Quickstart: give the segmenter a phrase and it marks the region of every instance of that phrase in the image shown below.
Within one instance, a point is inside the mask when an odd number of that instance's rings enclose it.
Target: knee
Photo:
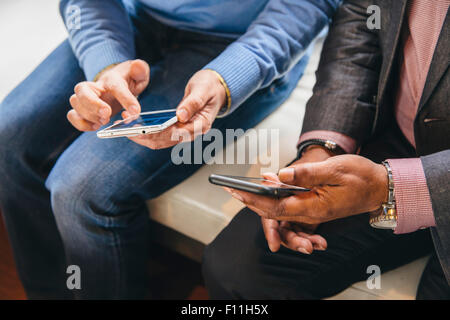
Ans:
[[[7,174],[10,171],[5,167],[8,165],[9,161],[7,161],[8,156],[9,157],[8,153],[12,151],[9,150],[9,143],[4,137],[7,132],[6,130],[5,121],[0,114],[0,170],[3,171],[1,175]],[[1,109],[1,104],[0,107]]]
[[[215,244],[215,242],[207,245],[203,253],[202,264],[202,270],[203,276],[208,287],[213,284],[215,285],[220,284],[225,276],[229,275],[229,270],[227,270],[228,264],[222,261],[223,256],[222,254]]]
[[[30,138],[29,126],[31,119],[27,119],[25,115],[19,111],[22,105],[17,105],[15,94],[11,93],[0,103],[0,161],[2,161],[0,168],[4,169],[9,163],[16,164],[15,159],[23,158],[25,153],[26,147],[29,143]]]
[[[216,242],[217,240],[205,248],[203,259],[202,268],[203,277],[211,299],[261,299],[272,298],[268,292],[261,290],[261,286],[266,281],[267,275],[267,271],[257,256],[257,251],[247,245],[249,244],[242,244],[248,249],[253,250],[253,252],[248,250],[238,251],[232,246],[225,247]]]
[[[223,230],[212,243],[207,246],[204,251],[202,263],[202,272],[209,294],[212,299],[245,299],[259,296],[254,289],[256,286],[258,275],[255,271],[259,270],[258,265],[259,258],[261,258],[262,253],[259,247],[255,243],[258,232],[255,225],[258,221],[254,219],[253,215],[244,212],[238,214],[228,227]],[[248,232],[242,232],[245,227]]]
[[[10,112],[7,111],[13,107],[6,99],[0,104],[0,177],[1,175],[0,184],[8,183],[6,177],[10,177],[12,174],[16,174],[20,171],[17,165],[27,163],[24,161],[25,147],[25,141],[21,133],[19,128],[25,128],[16,118],[11,116]]]
[[[137,221],[142,222],[136,216],[141,213],[140,208],[142,201],[134,201],[137,199],[131,199],[121,184],[115,183],[110,175],[118,173],[107,170],[101,170],[94,164],[88,162],[78,163],[63,155],[55,165],[45,183],[46,187],[50,192],[52,210],[59,225],[69,227],[72,223],[76,222],[80,224],[84,227],[89,226],[105,228],[126,227]]]
[[[236,298],[236,290],[233,279],[236,276],[232,266],[236,267],[240,263],[238,262],[229,263],[232,261],[237,261],[233,259],[226,261],[225,257],[229,256],[229,252],[226,252],[213,242],[205,248],[202,261],[202,272],[205,283],[206,286],[211,299],[229,299]]]
[[[205,284],[212,299],[300,299],[318,297],[315,287],[319,284],[318,269],[322,264],[317,257],[304,257],[284,248],[276,253],[271,253],[266,242],[259,217],[247,209],[243,209],[204,251],[202,269]]]
[[[5,111],[5,109],[10,108],[4,100],[0,105],[0,161],[2,161],[1,166],[0,164],[0,169],[4,167],[5,162],[4,164],[5,156],[12,151],[8,151],[10,148],[11,139],[10,138],[10,130],[12,129],[9,123],[8,117]]]
[[[0,196],[5,193],[3,189],[7,189],[8,184],[9,184],[11,179],[9,179],[10,175],[14,172],[13,168],[11,166],[16,162],[13,158],[16,154],[9,148],[8,141],[4,137],[6,133],[5,123],[5,119],[0,116],[0,178],[0,192]],[[1,104],[0,107],[1,109]]]
[[[96,180],[91,178],[88,171],[78,168],[74,165],[70,167],[66,166],[62,166],[57,163],[51,172],[46,182],[46,188],[50,191],[51,201],[51,207],[59,226],[70,225],[77,222],[82,223],[88,222],[90,224],[107,227],[110,223],[109,214],[109,207],[113,201],[111,199],[112,195],[108,195],[106,186],[98,185]]]
[[[71,175],[64,173],[53,174],[53,170],[46,181],[46,188],[50,191],[52,211],[59,222],[65,222],[70,219],[75,220],[78,218],[78,212],[86,212],[85,208],[90,206],[87,201],[81,182],[75,175],[79,176],[79,173],[74,173]]]
[[[236,254],[232,245],[226,249],[215,241],[206,247],[203,256],[202,270],[205,283],[211,299],[306,299],[317,299],[330,296],[332,294],[323,293],[324,289],[320,288],[322,282],[314,276],[314,270],[309,270],[307,262],[303,268],[298,263],[292,266],[283,264],[283,258],[268,257],[273,254],[257,253],[258,249],[246,247],[254,251],[246,250]],[[290,274],[289,268],[296,268],[296,272]],[[288,263],[291,258],[287,258]],[[302,276],[296,277],[297,274]]]

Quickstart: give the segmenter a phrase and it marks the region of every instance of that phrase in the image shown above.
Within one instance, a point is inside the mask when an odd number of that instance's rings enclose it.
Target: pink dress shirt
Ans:
[[[408,28],[405,27],[403,55],[404,59],[400,72],[400,81],[395,104],[395,114],[396,120],[401,130],[410,143],[415,147],[414,132],[414,121],[428,72],[439,36],[450,4],[450,0],[413,0],[409,8],[408,19]],[[435,221],[431,201],[423,168],[420,158],[412,158],[410,159],[391,159],[387,160],[392,168],[393,174],[398,220],[395,234],[408,233],[423,228],[435,226]],[[345,135],[331,131],[316,130],[307,132],[301,135],[299,142],[311,139],[320,139],[331,140],[335,142],[348,153],[355,153],[357,146],[355,140]]]

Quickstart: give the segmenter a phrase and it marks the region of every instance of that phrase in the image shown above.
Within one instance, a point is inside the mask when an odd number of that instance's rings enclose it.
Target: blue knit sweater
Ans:
[[[222,75],[230,90],[233,110],[257,90],[269,85],[276,79],[281,77],[295,64],[299,61],[305,50],[317,34],[324,28],[339,5],[340,0],[140,0],[140,5],[145,7],[150,16],[168,25],[177,28],[232,37],[236,39],[226,50],[204,67],[215,70]],[[81,28],[68,28],[70,42],[88,80],[92,80],[98,72],[109,65],[136,58],[133,33],[128,16],[129,11],[138,0],[62,0],[60,6],[61,13],[67,25],[72,22],[70,16],[76,8],[80,8],[81,18]]]

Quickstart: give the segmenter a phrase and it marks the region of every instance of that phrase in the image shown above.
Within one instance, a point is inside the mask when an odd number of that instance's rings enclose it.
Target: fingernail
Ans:
[[[129,108],[132,113],[134,114],[138,114],[140,112],[140,108],[138,106],[134,106],[134,105]]]
[[[227,187],[223,187],[224,190],[230,193],[234,192],[231,190],[231,189]]]
[[[270,178],[277,177],[277,174],[270,172],[265,172],[267,173],[263,173],[262,175],[264,178],[268,178],[266,177]]]
[[[99,111],[100,117],[103,119],[108,117],[109,116],[109,112],[108,108],[104,107],[106,108],[101,108]]]
[[[306,249],[302,248],[298,248],[297,250],[302,253],[305,254],[309,255],[310,254]]]
[[[244,200],[242,196],[238,194],[233,192],[232,194],[231,192],[231,196],[240,201],[243,202]]]
[[[321,246],[318,246],[314,249],[321,251],[325,251],[326,249],[325,248]]]
[[[177,111],[177,113],[178,119],[183,122],[184,122],[188,120],[188,115],[187,111],[183,108]]]
[[[92,127],[94,131],[98,130],[101,126],[100,124],[94,124]]]
[[[292,182],[294,181],[294,177],[295,173],[294,168],[284,168],[279,171],[279,175],[280,179],[286,182]]]

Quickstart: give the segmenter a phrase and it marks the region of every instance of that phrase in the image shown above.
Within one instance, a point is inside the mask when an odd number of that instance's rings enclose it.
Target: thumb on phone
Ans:
[[[187,122],[199,111],[203,109],[208,102],[209,99],[207,87],[200,84],[195,84],[197,85],[192,85],[189,89],[188,93],[185,97],[181,102],[177,108],[177,112],[176,113],[179,121],[183,123]]]
[[[278,175],[281,182],[288,184],[291,184],[303,187],[313,187],[318,185],[325,184],[330,179],[330,175],[332,171],[328,164],[327,160],[322,162],[306,163],[302,163],[291,166],[280,170]]]

